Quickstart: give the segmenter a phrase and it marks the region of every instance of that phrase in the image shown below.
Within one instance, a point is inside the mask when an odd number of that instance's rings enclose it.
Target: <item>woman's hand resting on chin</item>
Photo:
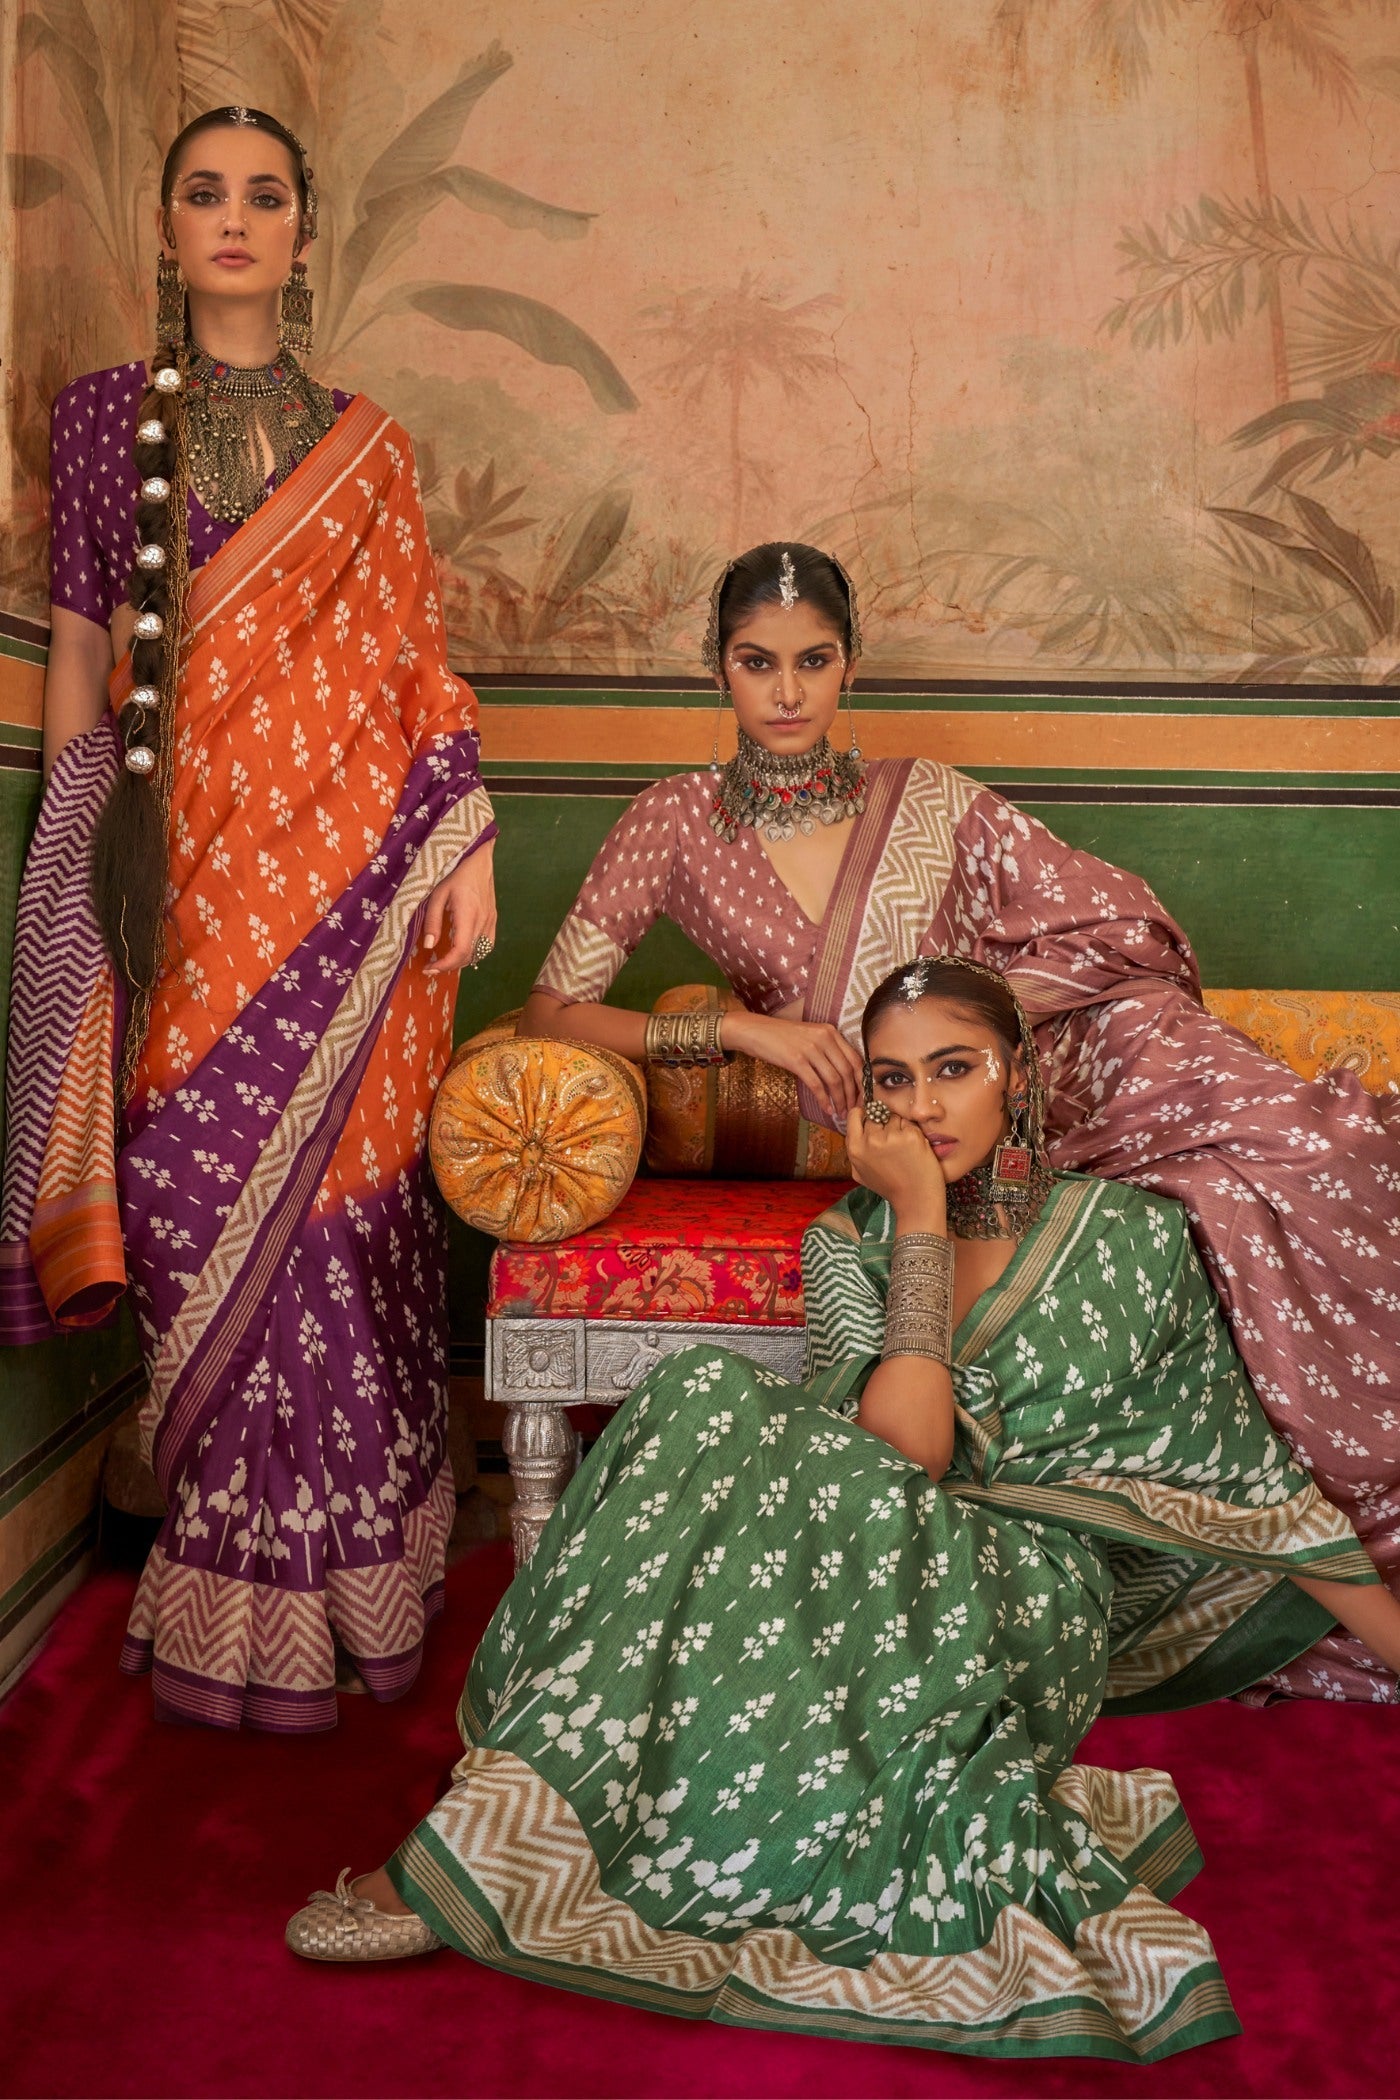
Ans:
[[[494,944],[497,922],[493,872],[494,837],[479,846],[433,889],[427,902],[421,948],[432,958],[425,963],[425,973],[435,975],[458,971],[472,962],[478,940],[484,938]]]
[[[725,1011],[721,1036],[725,1050],[758,1058],[786,1070],[811,1089],[834,1122],[846,1118],[860,1101],[863,1060],[835,1026],[755,1014],[739,1007]]]
[[[886,1125],[870,1123],[859,1105],[851,1112],[846,1131],[846,1146],[852,1174],[860,1184],[891,1203],[899,1232],[947,1233],[946,1182],[939,1158],[915,1122],[895,1114]]]

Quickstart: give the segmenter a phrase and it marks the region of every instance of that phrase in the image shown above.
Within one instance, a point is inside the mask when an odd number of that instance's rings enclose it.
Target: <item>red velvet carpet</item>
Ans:
[[[345,1863],[362,1869],[381,1860],[430,1802],[455,1752],[453,1709],[471,1647],[508,1577],[508,1548],[490,1545],[456,1566],[420,1684],[396,1707],[347,1698],[336,1734],[292,1741],[155,1725],[148,1685],[119,1678],[115,1663],[133,1580],[98,1576],[67,1605],[43,1654],[0,1712],[0,2084],[8,2095],[804,2095],[1232,2095],[1381,2096],[1400,2091],[1400,1718],[1392,1711],[1305,1704],[1257,1712],[1223,1704],[1168,1719],[1101,1722],[1090,1751],[1101,1763],[1162,1765],[1173,1772],[1208,1861],[1182,1903],[1210,1928],[1246,2033],[1147,2070],[1070,2060],[1004,2063],[692,2025],[505,1979],[449,1954],[385,1970],[321,1969],[297,1963],[280,1942],[285,1916]]]

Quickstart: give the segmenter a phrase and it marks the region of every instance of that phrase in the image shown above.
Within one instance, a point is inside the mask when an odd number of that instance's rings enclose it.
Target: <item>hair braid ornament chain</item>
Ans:
[[[134,458],[141,480],[136,521],[139,544],[128,593],[136,613],[131,650],[133,685],[118,717],[126,768],[150,803],[147,835],[168,840],[175,771],[175,729],[186,602],[189,585],[187,399],[186,352],[167,296],[161,330],[177,338],[158,347],[153,360],[151,390],[143,404],[135,433]],[[155,990],[165,966],[165,923],[161,914],[147,939],[128,933],[126,898],[120,906],[118,964],[125,983],[127,1009],[118,1074],[119,1098],[129,1097],[148,1028]],[[178,300],[183,314],[183,285]]]

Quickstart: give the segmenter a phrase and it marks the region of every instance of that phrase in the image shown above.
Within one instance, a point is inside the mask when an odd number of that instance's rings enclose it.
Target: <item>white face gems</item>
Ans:
[[[988,1085],[999,1090],[1003,1084],[1003,1069],[1001,1061],[992,1048],[987,1048],[981,1053]]]

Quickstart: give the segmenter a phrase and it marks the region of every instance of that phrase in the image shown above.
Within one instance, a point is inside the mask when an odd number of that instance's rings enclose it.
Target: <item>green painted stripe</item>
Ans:
[[[1266,698],[1239,692],[1204,694],[1196,690],[1177,693],[1012,693],[979,691],[897,690],[860,686],[855,693],[857,709],[918,713],[1076,713],[1115,716],[1127,714],[1169,718],[1194,715],[1371,717],[1400,715],[1400,700],[1377,691],[1375,698],[1334,698],[1325,690],[1315,690],[1305,697]],[[480,700],[494,707],[608,708],[714,710],[714,687],[682,685],[634,689],[614,688],[497,686],[479,678],[471,680]]]
[[[1358,773],[1139,769],[1115,768],[1110,776],[1114,785],[1240,787],[1351,789],[1360,785],[1368,789],[1400,790],[1400,773]],[[543,793],[551,780],[595,779],[634,779],[640,784],[700,768],[644,765],[634,761],[571,761],[565,766],[547,759],[496,759],[483,755],[482,773],[538,778]],[[1104,770],[1019,766],[994,768],[997,777],[1009,777],[1013,770],[1018,781],[1032,785],[1099,785],[1105,782]]]
[[[0,657],[43,667],[47,661],[47,646],[9,634],[0,629]]]
[[[46,1480],[70,1461],[81,1449],[111,1426],[132,1404],[144,1381],[142,1373],[132,1372],[100,1404],[71,1424],[63,1427],[28,1456],[6,1469],[4,1494],[0,1494],[0,1519],[40,1488]]]

